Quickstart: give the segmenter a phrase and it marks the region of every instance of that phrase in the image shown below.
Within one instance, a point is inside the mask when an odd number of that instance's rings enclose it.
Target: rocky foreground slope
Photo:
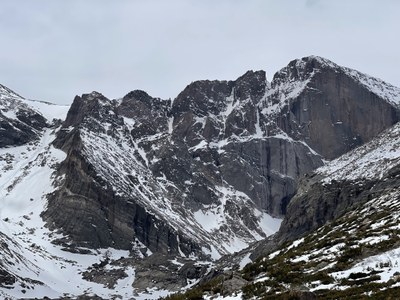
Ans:
[[[400,116],[400,89],[364,74],[335,64],[325,59],[313,56],[292,61],[268,82],[264,71],[248,72],[234,81],[198,81],[192,83],[172,101],[152,97],[136,89],[120,99],[110,99],[97,92],[77,96],[70,108],[24,99],[2,85],[0,91],[0,168],[2,260],[0,264],[1,292],[3,296],[54,297],[97,294],[105,298],[122,297],[156,298],[173,290],[191,286],[208,273],[215,260],[226,254],[241,250],[258,241],[260,245],[251,257],[259,256],[270,248],[263,240],[278,230],[282,219],[286,216],[279,233],[280,239],[275,246],[309,232],[342,215],[354,204],[363,202],[348,196],[362,193],[353,186],[342,191],[341,184],[332,179],[331,185],[337,192],[318,184],[322,173],[303,180],[297,193],[299,178],[321,166],[328,160],[336,158],[367,142],[397,122]],[[341,158],[343,169],[351,163],[358,164],[345,156]],[[309,186],[313,186],[313,193],[307,194]],[[324,197],[321,206],[318,197]]]

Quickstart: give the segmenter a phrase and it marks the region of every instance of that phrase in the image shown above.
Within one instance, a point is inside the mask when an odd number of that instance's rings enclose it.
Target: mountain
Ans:
[[[57,228],[62,228],[76,242],[96,247],[114,246],[129,249],[133,235],[153,251],[182,251],[187,255],[209,245],[209,253],[225,254],[241,248],[273,231],[261,223],[269,216],[262,217],[262,210],[276,217],[283,217],[288,200],[295,193],[297,178],[323,164],[323,159],[335,157],[366,141],[398,120],[398,99],[384,98],[395,87],[379,85],[386,93],[372,93],[371,86],[380,82],[316,57],[312,57],[293,62],[275,76],[271,84],[267,83],[264,71],[248,72],[235,81],[201,81],[192,83],[172,102],[154,98],[141,91],[133,91],[121,99],[110,100],[98,93],[87,94],[75,99],[54,144],[68,155],[59,171],[65,175],[65,181],[49,201],[49,207],[43,217]],[[76,204],[86,207],[73,214],[64,214],[66,210],[76,211]],[[297,93],[288,93],[287,86],[294,82]],[[321,135],[313,126],[320,128],[322,122],[329,123],[321,128],[325,133]],[[236,226],[238,218],[246,223]],[[334,151],[333,142],[341,146]],[[362,126],[363,119],[368,120],[368,125]],[[277,105],[282,107],[270,112]]]
[[[324,174],[340,174],[338,178],[342,180],[351,161],[350,170],[356,172],[357,165],[351,150],[368,142],[398,122],[400,114],[400,89],[370,76],[335,64],[323,58],[312,56],[292,61],[268,82],[264,71],[249,71],[234,81],[197,81],[190,84],[172,101],[152,97],[143,91],[135,90],[119,99],[110,99],[97,92],[76,96],[70,108],[25,99],[2,85],[0,91],[1,144],[0,155],[2,204],[0,229],[2,242],[3,259],[0,263],[1,293],[5,296],[51,297],[93,295],[109,298],[118,295],[127,299],[135,293],[144,298],[166,295],[169,291],[191,286],[204,277],[220,257],[247,248],[256,250],[246,258],[264,255],[273,248],[267,245],[271,242],[276,247],[309,233],[348,212],[352,204],[363,203],[364,198],[348,197],[359,192],[353,184],[342,191],[342,184],[333,176],[328,186],[320,181]],[[330,169],[329,159],[336,163],[336,169]],[[363,196],[369,185],[365,184],[360,189]]]

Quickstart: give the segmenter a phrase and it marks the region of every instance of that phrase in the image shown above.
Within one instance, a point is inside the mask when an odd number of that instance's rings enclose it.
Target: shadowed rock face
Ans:
[[[6,87],[0,84],[0,148],[14,146],[19,146],[35,140],[38,138],[43,128],[48,126],[47,121],[42,115],[23,102],[25,99]]]
[[[117,100],[109,100],[97,92],[76,97],[54,144],[68,155],[58,172],[66,176],[58,190],[50,197],[48,210],[42,216],[56,228],[61,228],[79,244],[95,247],[113,246],[129,250],[133,241],[138,240],[152,251],[180,253],[200,252],[204,245],[220,246],[226,237],[244,237],[265,236],[260,227],[258,214],[263,210],[276,217],[285,215],[288,204],[296,191],[299,178],[322,165],[324,159],[334,158],[363,143],[398,120],[398,108],[366,87],[364,75],[338,66],[320,58],[312,57],[294,61],[275,75],[270,85],[263,71],[250,71],[234,81],[200,81],[190,84],[173,102],[151,97],[145,92],[136,90]],[[209,213],[214,209],[224,216],[224,223],[209,234],[197,221],[195,213]]]
[[[254,134],[256,130],[255,125],[257,122],[256,105],[264,95],[267,87],[267,83],[264,71],[249,71],[235,81],[200,81],[192,83],[181,93],[178,96],[173,103],[171,111],[174,121],[174,135],[183,138],[187,138],[190,146],[195,145],[199,141],[203,139],[210,141],[227,138],[233,135],[244,135]]]
[[[119,115],[135,120],[131,132],[133,138],[139,138],[145,135],[152,135],[164,132],[168,130],[168,119],[167,115],[170,109],[171,101],[164,100],[150,97],[147,93],[143,91],[135,90],[124,96],[116,111]]]
[[[27,143],[33,141],[38,138],[38,131],[33,127],[22,121],[18,120],[11,120],[4,117],[4,118],[0,115],[1,120],[0,121],[0,130],[3,132],[0,136],[0,148],[12,146],[19,146]],[[37,115],[39,123],[41,120],[44,123],[40,124],[34,124],[40,130],[46,125],[46,121],[40,119],[41,115]],[[35,114],[32,118],[36,118]]]
[[[327,159],[333,159],[368,141],[385,129],[399,121],[398,109],[367,89],[358,81],[352,77],[342,68],[333,68],[317,59],[307,58],[301,67],[295,67],[295,61],[289,64],[285,79],[281,74],[273,79],[279,82],[286,79],[298,80],[302,71],[307,74],[313,74],[305,89],[286,107],[278,117],[277,125],[293,138],[303,140],[313,149]]]
[[[262,140],[245,142],[231,145],[227,148],[227,152],[221,158],[221,172],[225,180],[234,187],[250,196],[257,206],[275,215],[282,216],[285,212],[286,206],[296,189],[297,185],[297,179],[302,175],[322,165],[321,158],[317,155],[311,153],[309,148],[300,143],[294,143],[284,139],[274,138],[270,138]]]
[[[115,136],[114,130],[105,131],[101,124],[103,122],[110,122],[111,128],[115,129],[123,123],[122,116],[110,112],[117,111],[129,114],[126,108],[117,106],[116,101],[111,101],[97,92],[76,97],[66,120],[53,144],[67,153],[67,157],[59,168],[58,172],[65,175],[65,179],[57,190],[49,198],[48,208],[42,215],[52,229],[61,228],[71,239],[57,241],[69,245],[86,246],[96,248],[113,247],[131,250],[133,242],[140,239],[152,252],[178,252],[178,248],[186,254],[196,251],[196,246],[178,233],[165,222],[161,222],[133,197],[132,199],[116,193],[116,189],[96,172],[96,168],[89,160],[85,148],[90,147],[82,138],[80,128],[89,128],[90,132],[96,134],[101,133],[106,135]],[[129,177],[133,184],[137,184],[137,178]],[[129,140],[129,130],[125,138]],[[124,161],[115,161],[115,163],[124,163]],[[123,101],[123,106],[127,103]]]

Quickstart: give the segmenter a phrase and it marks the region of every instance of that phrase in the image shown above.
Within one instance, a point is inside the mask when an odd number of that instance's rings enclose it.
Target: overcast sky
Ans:
[[[135,89],[143,89],[154,97],[173,98],[190,82],[201,79],[235,79],[250,69],[256,70],[265,69],[270,81],[274,73],[293,59],[311,55],[323,56],[339,64],[354,68],[400,86],[400,1],[394,0],[176,0],[0,0],[0,82],[25,97],[67,104],[71,103],[75,95],[97,90],[110,98],[118,98]]]

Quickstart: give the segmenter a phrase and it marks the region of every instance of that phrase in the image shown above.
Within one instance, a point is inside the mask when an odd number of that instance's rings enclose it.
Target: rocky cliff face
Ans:
[[[172,227],[167,220],[157,219],[154,210],[141,201],[158,201],[160,187],[155,184],[145,166],[144,160],[139,153],[139,149],[130,132],[132,128],[143,130],[143,122],[136,126],[134,121],[125,117],[140,113],[137,108],[148,109],[143,102],[154,100],[144,93],[136,91],[129,94],[121,100],[112,101],[98,93],[86,94],[81,97],[76,97],[54,144],[68,154],[59,169],[60,174],[65,174],[65,179],[55,193],[50,196],[48,209],[43,213],[43,217],[48,221],[52,228],[62,228],[77,245],[98,248],[110,246],[129,250],[139,239],[153,252],[182,251],[188,254],[196,251],[194,244]],[[157,129],[153,126],[145,127],[151,132]],[[128,102],[133,102],[131,107],[126,108]],[[68,241],[62,240],[58,242],[72,244]],[[143,180],[147,176],[148,180]]]
[[[48,209],[42,216],[56,228],[61,228],[79,244],[94,247],[112,246],[129,249],[134,241],[138,240],[154,252],[202,252],[230,252],[262,238],[274,230],[263,225],[263,211],[277,217],[282,217],[290,200],[296,191],[298,178],[324,164],[322,160],[334,158],[365,142],[398,120],[398,90],[394,87],[356,71],[345,68],[317,56],[293,61],[275,75],[271,83],[267,82],[264,71],[250,71],[234,81],[198,81],[190,84],[173,102],[152,97],[142,91],[136,90],[117,100],[110,100],[96,92],[76,97],[54,144],[68,154],[59,171],[66,176],[60,188],[51,197]],[[75,211],[72,218],[62,210]]]
[[[11,90],[4,86],[0,85],[0,148],[12,146],[19,146],[37,139],[42,129],[48,125],[46,119],[37,111],[25,103],[23,98]]]
[[[172,133],[176,143],[183,143],[189,147],[189,152],[196,159],[201,161],[206,160],[210,162],[206,171],[217,175],[214,184],[224,182],[250,197],[257,206],[275,216],[282,216],[285,209],[285,204],[295,190],[297,177],[321,165],[321,157],[314,153],[306,144],[294,140],[284,134],[269,135],[265,128],[265,123],[260,120],[260,112],[259,105],[269,88],[264,71],[250,71],[233,82],[212,82],[206,81],[196,82],[188,86],[175,100],[172,107],[173,122],[174,126]],[[205,198],[210,199],[213,195],[209,195]]]
[[[396,123],[399,119],[399,90],[377,79],[373,78],[354,70],[339,66],[328,60],[318,57],[307,57],[302,59],[293,61],[274,76],[265,104],[264,112],[269,118],[271,108],[278,107],[273,113],[276,118],[276,125],[293,138],[304,140],[310,147],[327,159],[333,159],[366,142],[386,128]]]

